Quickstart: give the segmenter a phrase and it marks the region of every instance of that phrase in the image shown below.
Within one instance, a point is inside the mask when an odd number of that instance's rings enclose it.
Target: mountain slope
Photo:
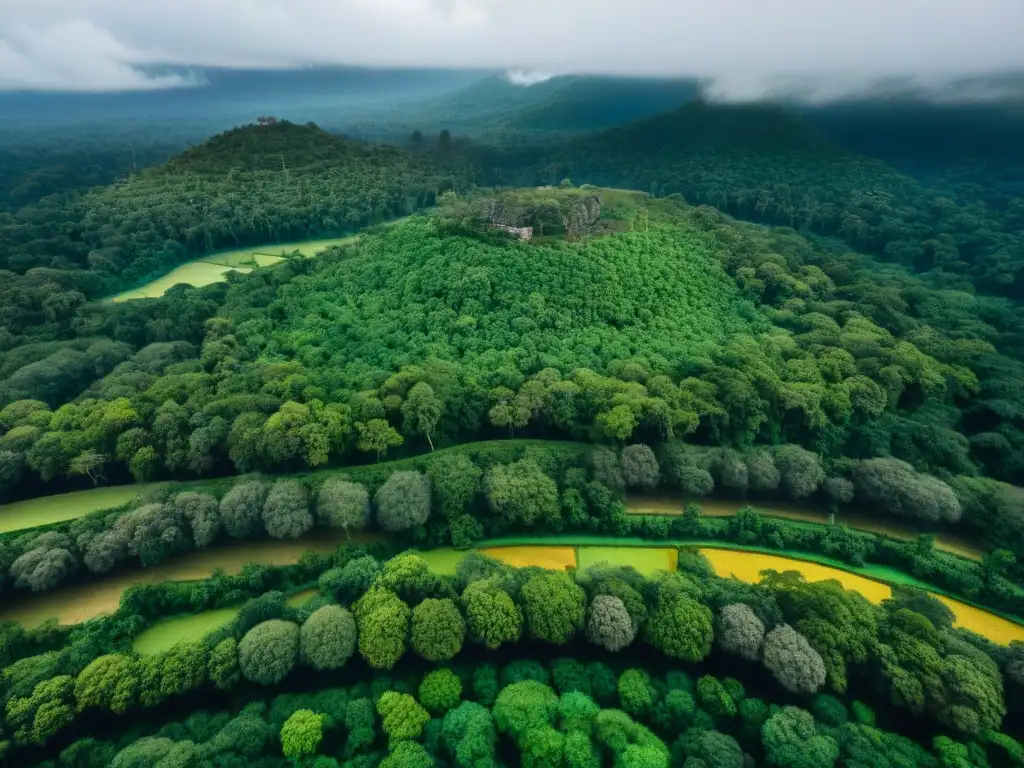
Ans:
[[[72,314],[84,296],[95,297],[137,284],[188,259],[225,247],[335,235],[384,219],[404,215],[433,201],[438,183],[430,158],[389,147],[373,147],[327,133],[315,127],[283,123],[265,127],[249,126],[224,133],[162,165],[137,174],[126,183],[95,189],[80,196],[51,197],[17,212],[0,216],[0,268],[16,274],[4,282],[0,322],[10,333],[64,319],[63,305]],[[56,270],[50,281],[79,292],[78,298],[51,299],[28,286],[31,270]],[[53,311],[43,310],[47,300]]]
[[[842,239],[857,250],[880,254],[921,271],[941,271],[943,279],[966,287],[969,281],[979,289],[1024,299],[1024,206],[988,207],[982,204],[959,205],[882,163],[850,152],[826,140],[794,112],[771,105],[714,105],[693,101],[674,111],[543,150],[482,154],[481,163],[490,167],[492,183],[553,184],[567,177],[574,181],[642,190],[658,195],[680,193],[693,202],[711,204],[734,215],[761,222],[787,225]]]

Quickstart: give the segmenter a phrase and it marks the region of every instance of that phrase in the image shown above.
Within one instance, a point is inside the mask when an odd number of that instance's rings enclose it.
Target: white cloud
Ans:
[[[535,70],[528,70],[517,68],[507,70],[504,74],[505,79],[512,84],[526,87],[544,82],[556,76],[551,73]]]
[[[386,66],[489,67],[530,72],[697,76],[711,81],[710,93],[721,99],[754,98],[794,89],[818,99],[854,93],[894,78],[940,92],[952,81],[991,72],[1024,69],[1024,0],[799,0],[719,0],[699,3],[671,0],[295,0],[0,0],[0,88],[55,89],[119,89],[183,84],[179,77],[155,78],[137,67],[150,64],[286,67],[330,63]]]

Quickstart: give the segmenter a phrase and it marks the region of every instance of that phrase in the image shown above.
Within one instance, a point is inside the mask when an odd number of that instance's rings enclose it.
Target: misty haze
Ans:
[[[1019,0],[727,0],[701,4],[646,0],[134,0],[0,1],[0,766],[74,768],[1011,768],[1024,762],[1024,6]]]

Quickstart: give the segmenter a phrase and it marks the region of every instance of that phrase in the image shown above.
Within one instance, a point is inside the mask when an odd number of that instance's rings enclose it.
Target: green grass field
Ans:
[[[455,575],[458,563],[466,556],[467,551],[460,551],[447,547],[424,551],[418,553],[425,560],[432,571],[440,575]]]
[[[160,297],[175,285],[183,283],[199,287],[226,280],[225,276],[229,271],[249,272],[255,267],[269,267],[281,262],[285,257],[296,252],[305,257],[313,257],[332,247],[357,242],[360,236],[356,234],[338,238],[319,239],[270,244],[217,252],[179,266],[162,276],[142,286],[117,294],[108,300],[115,302]],[[408,216],[385,223],[389,226],[404,221]]]
[[[160,621],[139,634],[133,642],[133,650],[144,655],[165,652],[180,642],[194,642],[231,622],[239,611],[239,606],[204,611],[196,614],[185,615]],[[289,605],[300,606],[317,594],[317,589],[311,588],[294,593],[285,600]]]
[[[674,570],[676,563],[676,550],[669,548],[646,548],[611,546],[607,547],[595,546],[580,546],[577,551],[577,567],[583,569],[600,562],[605,562],[615,565],[629,565],[641,573],[648,576],[660,570]]]
[[[4,505],[0,505],[0,533],[4,533],[42,526],[73,519],[99,510],[117,507],[134,499],[153,486],[145,484],[137,485],[105,487],[47,497],[43,497]]]

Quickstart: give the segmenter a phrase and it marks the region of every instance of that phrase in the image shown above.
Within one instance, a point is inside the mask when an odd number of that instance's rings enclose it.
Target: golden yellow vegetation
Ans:
[[[799,571],[810,582],[832,579],[839,581],[845,588],[858,591],[870,601],[876,604],[891,596],[891,588],[884,583],[838,569],[811,562],[797,560],[790,558],[754,552],[707,548],[701,548],[701,552],[711,564],[717,575],[724,577],[732,576],[742,581],[753,583],[760,581],[762,570]]]
[[[509,546],[505,547],[493,547],[480,549],[481,553],[516,567],[536,566],[552,570],[563,570],[576,565],[576,557],[574,548],[570,546]]]

